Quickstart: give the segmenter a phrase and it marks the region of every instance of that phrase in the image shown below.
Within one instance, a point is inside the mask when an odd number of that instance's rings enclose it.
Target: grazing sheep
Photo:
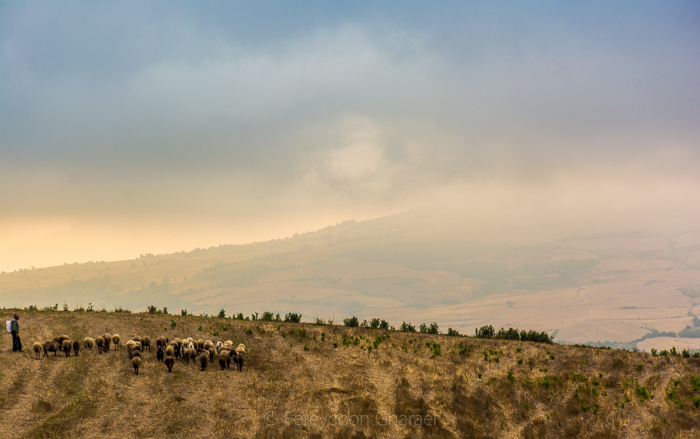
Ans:
[[[210,340],[206,340],[204,343],[204,347],[202,347],[206,350],[208,350],[213,347],[214,347],[214,343]]]
[[[113,336],[112,334],[112,341],[117,349],[118,349],[121,339],[119,335],[118,334],[114,334]]]
[[[206,371],[207,367],[209,363],[209,356],[205,353],[201,353],[196,359],[197,364],[199,364],[201,368],[201,371]]]
[[[135,357],[133,357],[131,361],[134,368],[134,371],[137,376],[139,373],[139,367],[141,366],[142,362],[141,358],[137,356]]]
[[[175,360],[172,356],[168,356],[170,357],[165,358],[164,362],[168,369],[169,374],[172,370]]]
[[[210,362],[213,362],[216,354],[216,350],[212,347],[207,350],[209,354],[210,360]]]
[[[223,372],[226,368],[226,358],[222,357],[219,357],[218,361],[221,369]]]
[[[168,356],[173,356],[174,354],[174,349],[172,345],[168,345],[165,351],[165,354]]]
[[[109,352],[110,346],[112,341],[111,336],[107,333],[106,333],[102,335],[102,337],[104,340],[104,352]]]
[[[75,356],[77,357],[79,353],[80,347],[80,342],[76,340],[77,341],[74,341],[72,345],[74,353]]]
[[[99,336],[95,339],[95,343],[98,349],[98,354],[102,354],[104,350],[105,341],[103,337]]]
[[[139,338],[138,334],[137,336],[135,333],[132,337],[132,340],[136,342],[140,342],[139,343],[142,341],[140,336]]]
[[[183,360],[187,362],[187,364],[189,364],[189,360],[195,358],[195,353],[194,349],[188,348],[185,350],[185,354]]]
[[[70,338],[66,335],[60,335],[62,336],[58,336],[54,337],[53,341],[56,342],[59,350],[62,350],[63,342],[64,340],[68,340]]]
[[[156,355],[156,357],[158,361],[163,361],[164,357],[164,353],[162,347],[159,346]]]
[[[193,349],[194,351],[195,347],[195,346],[193,342],[191,341],[189,342],[188,343],[187,348],[189,349]]]
[[[197,348],[202,349],[204,348],[204,341],[201,339],[196,340]]]
[[[90,350],[94,347],[95,341],[95,340],[89,337],[85,337],[83,343],[84,341],[84,346],[85,348]]]
[[[130,355],[129,355],[132,360],[135,357],[141,357],[141,353],[140,350],[136,349],[132,351]]]
[[[58,345],[55,341],[51,340],[49,340],[44,342],[43,347],[43,356],[49,357],[48,356],[48,352],[54,352],[54,356],[56,356],[59,349],[58,350]]]
[[[151,343],[150,337],[146,336],[144,337],[143,337],[141,342],[143,349],[148,348],[148,349],[150,353],[150,341]]]
[[[182,341],[180,338],[176,338],[172,341],[177,344],[177,347],[181,347],[183,342]]]
[[[241,343],[235,350],[236,355],[233,360],[239,371],[242,372],[243,365],[246,352],[245,349],[245,345]]]
[[[128,354],[130,358],[134,352],[137,351],[141,352],[141,348],[140,344],[136,343],[129,348],[131,349],[128,349]]]
[[[71,351],[72,344],[70,340],[63,340],[62,345],[62,349],[65,353],[67,359],[70,355],[70,351]]]
[[[229,368],[230,367],[231,357],[228,350],[224,349],[222,349],[219,354],[219,360],[220,366],[223,358],[225,364],[225,368]],[[222,369],[224,368],[222,365]]]
[[[43,347],[42,348],[42,344],[38,342],[34,342],[32,346],[32,350],[37,354],[37,359],[40,359],[40,355]]]
[[[167,345],[168,341],[167,337],[161,336],[156,339],[156,347],[164,347]]]

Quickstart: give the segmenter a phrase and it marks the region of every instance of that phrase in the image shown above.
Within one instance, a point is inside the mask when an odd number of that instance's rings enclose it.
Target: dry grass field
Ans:
[[[700,359],[674,356],[654,357],[644,353],[525,342],[490,340],[320,325],[234,320],[225,318],[98,312],[20,311],[21,332],[25,353],[10,353],[10,336],[5,332],[0,353],[0,425],[15,438],[245,438],[249,437],[348,438],[376,437],[407,438],[685,438],[700,437]],[[138,376],[134,374],[124,346],[101,355],[95,349],[67,358],[61,353],[38,359],[31,352],[32,343],[65,334],[75,341],[107,332],[120,334],[124,343],[132,334],[219,340],[246,343],[247,355],[243,371],[221,370],[215,362],[204,372],[194,365],[177,362],[171,374],[155,357],[155,350],[146,353]],[[5,320],[15,311],[5,310]]]

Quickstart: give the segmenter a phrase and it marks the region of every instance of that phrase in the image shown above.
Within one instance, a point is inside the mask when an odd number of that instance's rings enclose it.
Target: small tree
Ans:
[[[218,315],[219,318],[226,318],[226,314],[225,309],[222,308],[219,312]]]
[[[344,319],[344,325],[347,327],[359,327],[359,321],[357,317],[355,316],[352,317]]]
[[[300,313],[290,312],[285,315],[284,322],[300,323],[302,315]]]
[[[407,323],[404,321],[400,327],[399,330],[402,332],[416,332],[416,330],[415,326],[410,323],[411,322]]]

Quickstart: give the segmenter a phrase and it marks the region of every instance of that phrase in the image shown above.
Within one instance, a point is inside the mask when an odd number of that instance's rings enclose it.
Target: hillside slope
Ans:
[[[14,437],[31,438],[92,437],[113,438],[382,437],[629,438],[652,437],[697,437],[700,433],[700,358],[658,357],[626,351],[394,332],[354,328],[169,315],[89,312],[21,311],[21,334],[26,352],[32,344],[64,333],[74,340],[107,332],[127,338],[132,334],[229,340],[247,345],[248,355],[242,372],[211,367],[203,373],[195,365],[177,362],[171,375],[155,358],[155,351],[146,354],[138,377],[133,372],[124,347],[101,355],[83,350],[78,357],[49,356],[38,360],[29,353],[9,353],[9,334],[4,335],[0,355],[0,425]],[[5,320],[14,312],[6,309]]]
[[[557,342],[606,342],[631,345],[654,332],[679,333],[699,320],[693,318],[700,313],[700,233],[687,233],[674,236],[635,234],[580,237],[534,245],[488,245],[468,240],[454,231],[455,227],[414,212],[359,223],[347,222],[287,239],[244,245],[228,245],[165,255],[144,255],[136,260],[74,264],[0,274],[0,296],[7,307],[68,305],[72,309],[93,305],[95,309],[127,308],[138,312],[155,303],[176,312],[183,308],[195,313],[217,313],[220,309],[248,315],[266,310],[276,312],[301,312],[308,321],[317,316],[338,321],[355,314],[361,318],[382,317],[398,327],[403,319],[417,323],[435,321],[466,333],[483,324],[524,327],[555,333]],[[667,342],[700,350],[700,337]],[[654,347],[653,340],[645,340],[644,348]]]

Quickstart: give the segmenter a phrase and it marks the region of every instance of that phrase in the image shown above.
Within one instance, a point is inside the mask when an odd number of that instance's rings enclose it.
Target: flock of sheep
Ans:
[[[232,362],[237,370],[242,371],[246,350],[242,343],[235,348],[232,341],[228,340],[224,342],[207,340],[189,338],[185,339],[176,338],[171,341],[166,336],[161,336],[154,341],[157,349],[156,359],[164,363],[170,373],[177,358],[188,364],[192,360],[203,372],[217,358],[221,370],[229,369]],[[69,358],[71,349],[77,357],[82,346],[79,341],[72,341],[65,334],[43,343],[34,342],[32,348],[39,360],[43,350],[43,356],[48,357],[49,352],[54,352],[55,357],[60,350]],[[126,350],[136,375],[142,363],[142,351],[151,351],[151,339],[147,336],[141,337],[134,334],[131,339],[126,342]],[[112,345],[118,350],[122,338],[117,334],[111,335],[106,333],[95,338],[87,337],[83,340],[83,348],[90,350],[96,346],[99,354],[109,352]]]

